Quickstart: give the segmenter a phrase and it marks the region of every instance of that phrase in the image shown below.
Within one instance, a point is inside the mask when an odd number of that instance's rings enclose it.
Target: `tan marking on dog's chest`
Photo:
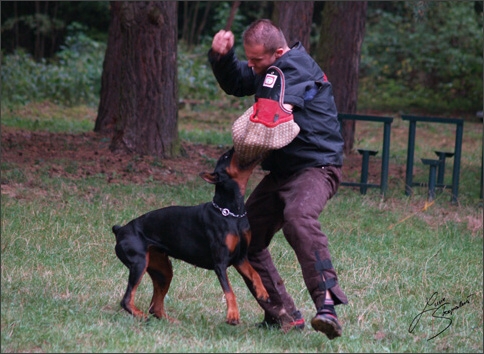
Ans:
[[[226,238],[225,242],[230,252],[234,252],[234,251],[239,243],[239,237],[236,235],[230,233],[226,235]]]
[[[243,237],[244,237],[248,245],[250,245],[251,241],[251,230],[248,230],[243,233]]]

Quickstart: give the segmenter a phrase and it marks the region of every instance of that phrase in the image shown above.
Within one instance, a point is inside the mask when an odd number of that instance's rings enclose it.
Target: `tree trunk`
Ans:
[[[333,86],[335,100],[338,111],[342,113],[356,113],[357,109],[358,76],[361,46],[364,38],[367,5],[367,1],[329,1],[324,4],[320,36],[316,55],[319,62]],[[355,130],[355,120],[344,120],[342,128],[344,143],[344,153],[349,154],[353,151]]]
[[[210,2],[206,2],[205,7],[204,13],[202,18],[201,21],[197,21],[199,24],[196,32],[195,39],[195,43],[193,44],[197,45],[200,43],[200,39],[201,35],[202,32],[205,27],[207,21],[211,6],[212,3]]]
[[[183,1],[183,25],[182,29],[181,38],[185,43],[186,44],[188,44],[188,37],[189,27],[188,25],[190,21],[189,20],[189,1]]]
[[[190,48],[192,48],[195,42],[194,38],[196,25],[198,16],[199,6],[200,2],[196,1],[198,2],[195,2],[195,7],[192,14],[191,21],[190,31],[189,35],[188,46]]]
[[[111,19],[108,34],[108,41],[103,65],[103,69],[101,83],[100,101],[98,109],[98,115],[95,124],[94,131],[105,134],[113,133],[116,123],[119,119],[120,94],[121,62],[121,33],[120,12],[122,3],[117,1],[111,1],[110,4]]]
[[[110,145],[113,151],[120,150],[157,156],[162,158],[177,156],[180,151],[177,126],[177,98],[178,94],[176,62],[177,52],[177,2],[171,1],[162,1],[158,2],[123,2],[121,6],[121,72],[120,83],[119,120],[115,127],[115,134]]]
[[[55,24],[57,16],[57,14],[59,6],[59,2],[55,1],[53,5],[54,5],[53,15],[52,16],[52,20],[53,28],[51,38],[51,49],[49,54],[49,57],[53,57],[55,53],[57,46],[57,38],[58,30],[56,25]]]
[[[314,1],[274,1],[275,6],[273,16],[273,22],[279,26],[285,35],[288,45],[291,46],[298,41],[302,43],[308,53],[310,52],[310,35],[313,16]]]
[[[18,48],[19,46],[19,33],[18,14],[18,2],[16,1],[15,0],[13,5],[14,7],[14,16],[15,20],[14,29],[15,37],[14,48]]]
[[[40,5],[40,1],[35,1],[35,11],[36,17],[34,17],[36,22],[35,27],[36,25],[35,32],[35,42],[34,57],[36,61],[40,60],[42,58],[40,49],[41,47],[40,43],[41,39],[41,30],[40,32],[41,25],[39,17],[40,17],[41,13]]]

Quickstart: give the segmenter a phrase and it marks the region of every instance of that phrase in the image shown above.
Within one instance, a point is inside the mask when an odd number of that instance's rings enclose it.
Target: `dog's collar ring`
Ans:
[[[231,212],[230,211],[230,210],[226,208],[222,208],[217,205],[214,201],[212,201],[212,205],[221,212],[223,216],[229,216],[229,215],[234,217],[241,218],[246,216],[247,212],[244,213],[240,215],[235,214]]]

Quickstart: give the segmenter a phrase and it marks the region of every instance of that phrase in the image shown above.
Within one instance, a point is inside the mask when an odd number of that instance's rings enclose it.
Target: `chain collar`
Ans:
[[[212,201],[212,205],[221,212],[223,216],[227,216],[229,215],[237,218],[241,218],[245,216],[246,216],[247,212],[245,212],[241,215],[233,214],[230,210],[226,208],[222,208],[217,205],[214,201]]]

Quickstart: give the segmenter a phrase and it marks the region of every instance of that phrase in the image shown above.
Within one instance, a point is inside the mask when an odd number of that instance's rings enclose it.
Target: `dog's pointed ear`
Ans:
[[[207,172],[203,172],[199,173],[199,176],[207,182],[213,184],[217,184],[215,183],[219,182],[219,174],[215,172],[211,173]]]

